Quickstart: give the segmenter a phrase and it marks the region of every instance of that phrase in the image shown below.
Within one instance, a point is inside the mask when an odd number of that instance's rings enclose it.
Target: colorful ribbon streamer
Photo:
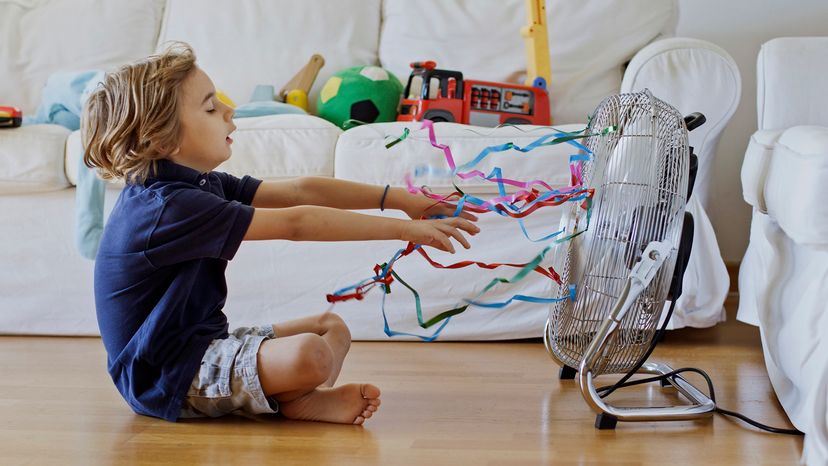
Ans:
[[[537,239],[530,238],[522,219],[543,207],[579,201],[586,214],[585,228],[555,240],[528,262],[522,264],[463,261],[448,265],[437,263],[418,245],[410,243],[403,249],[398,250],[387,263],[374,266],[374,276],[326,295],[330,303],[361,298],[378,284],[383,291],[382,308],[385,334],[390,337],[400,335],[417,337],[424,341],[434,341],[453,317],[463,312],[471,305],[487,308],[503,308],[515,301],[538,303],[553,303],[576,298],[575,285],[569,285],[569,293],[567,297],[547,298],[517,294],[503,302],[481,302],[481,297],[499,283],[515,284],[534,271],[560,284],[560,275],[550,267],[546,268],[540,265],[548,251],[555,244],[570,240],[587,230],[591,216],[593,189],[583,189],[582,166],[591,156],[591,151],[575,140],[586,137],[585,130],[569,133],[560,131],[542,136],[524,147],[509,143],[487,147],[472,160],[458,167],[449,146],[437,142],[432,121],[424,120],[421,129],[427,129],[430,145],[443,151],[449,171],[443,172],[448,176],[466,179],[477,177],[498,185],[499,196],[487,201],[464,193],[454,184],[456,191],[446,196],[435,195],[425,187],[415,187],[410,176],[406,176],[408,191],[435,200],[435,204],[457,202],[454,216],[458,216],[463,210],[479,213],[491,212],[516,219],[525,237],[534,242],[549,241],[565,232],[560,230]],[[472,266],[488,269],[503,267],[520,268],[511,278],[494,278],[474,298],[463,298],[464,304],[440,313],[425,321],[423,317],[420,294],[393,270],[395,262],[416,250],[433,268],[456,269]],[[556,190],[541,179],[524,182],[503,177],[501,169],[497,166],[487,175],[473,167],[493,153],[511,150],[526,153],[536,148],[561,143],[568,143],[578,149],[579,153],[570,156],[571,187]],[[429,336],[391,330],[385,308],[385,300],[394,279],[398,281],[411,292],[414,297],[418,326],[427,329],[441,323]],[[406,127],[401,136],[385,145],[390,148],[406,139],[411,133]],[[511,195],[506,193],[506,185],[524,188]],[[604,128],[603,135],[612,132],[615,128]],[[430,173],[440,173],[433,169]]]

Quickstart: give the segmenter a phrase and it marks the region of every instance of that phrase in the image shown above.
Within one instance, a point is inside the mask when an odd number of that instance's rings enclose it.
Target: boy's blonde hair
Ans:
[[[83,163],[92,168],[97,168],[103,179],[123,179],[129,183],[143,183],[154,169],[156,161],[164,158],[179,145],[181,132],[178,106],[182,81],[196,68],[194,52],[188,44],[175,43],[162,53],[123,67],[116,71],[106,74],[104,80],[89,97],[84,107],[81,119],[82,139],[85,150]]]

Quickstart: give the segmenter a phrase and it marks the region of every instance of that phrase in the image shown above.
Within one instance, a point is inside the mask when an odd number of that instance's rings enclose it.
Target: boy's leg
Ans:
[[[321,385],[329,387],[333,386],[340,373],[343,363],[351,344],[351,335],[347,326],[341,317],[331,312],[320,314],[272,325],[276,337],[284,337],[308,333],[319,335],[330,347],[333,357],[331,370],[329,376]]]
[[[257,365],[260,383],[265,394],[280,402],[293,400],[315,389],[329,378],[333,368],[333,353],[328,343],[319,336],[311,333],[302,333],[263,341],[257,355]]]
[[[333,353],[328,343],[319,335],[311,333],[302,333],[263,341],[259,349],[257,361],[260,382],[265,394],[280,402],[280,411],[287,417],[293,419],[360,424],[377,410],[380,404],[378,387],[368,384],[348,384],[333,388],[318,386],[330,379],[333,368]]]

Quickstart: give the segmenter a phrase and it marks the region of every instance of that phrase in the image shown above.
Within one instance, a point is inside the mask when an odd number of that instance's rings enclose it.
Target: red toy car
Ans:
[[[22,112],[19,108],[7,106],[0,106],[0,128],[6,128],[17,127],[21,126],[23,117]]]
[[[465,80],[461,72],[437,69],[435,61],[411,62],[412,72],[407,83],[397,121],[420,121],[424,119],[462,123],[480,126],[493,127],[503,124],[524,124],[547,125],[551,124],[549,97],[543,81],[537,88],[518,84]]]

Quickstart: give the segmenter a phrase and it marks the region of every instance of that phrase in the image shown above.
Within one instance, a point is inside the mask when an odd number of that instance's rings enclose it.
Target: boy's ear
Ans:
[[[180,146],[176,146],[176,148],[167,155],[175,155],[179,153],[180,151]]]

